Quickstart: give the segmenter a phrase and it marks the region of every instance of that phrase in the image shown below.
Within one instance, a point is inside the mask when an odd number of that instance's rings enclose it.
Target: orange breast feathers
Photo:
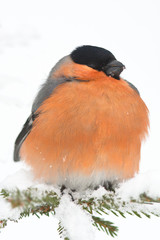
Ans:
[[[23,143],[20,152],[21,158],[25,160],[32,168],[36,177],[41,178],[48,182],[62,184],[65,178],[66,183],[71,176],[83,176],[85,180],[89,176],[93,176],[103,175],[102,180],[106,179],[110,180],[115,179],[126,179],[132,177],[139,169],[140,154],[141,142],[146,136],[149,123],[148,116],[148,110],[145,104],[137,92],[132,89],[124,80],[117,80],[100,73],[100,79],[97,78],[95,81],[83,82],[70,82],[58,86],[52,95],[41,105],[37,111],[39,115],[34,122],[31,131]]]

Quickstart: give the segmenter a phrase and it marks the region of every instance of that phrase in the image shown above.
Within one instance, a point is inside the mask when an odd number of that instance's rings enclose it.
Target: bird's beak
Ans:
[[[103,66],[103,70],[107,76],[110,76],[118,80],[119,80],[120,73],[125,69],[125,66],[120,62],[116,60],[115,60],[111,62],[104,67]]]

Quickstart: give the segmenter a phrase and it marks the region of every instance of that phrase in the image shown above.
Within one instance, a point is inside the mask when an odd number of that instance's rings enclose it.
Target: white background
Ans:
[[[13,163],[12,158],[13,147],[14,141],[24,122],[29,115],[32,102],[37,91],[40,85],[46,78],[50,70],[59,59],[68,54],[77,46],[88,44],[106,48],[112,52],[116,57],[120,61],[126,66],[126,70],[122,73],[122,77],[133,83],[139,90],[143,99],[147,105],[150,111],[150,135],[142,149],[142,153],[140,169],[140,174],[145,174],[152,173],[151,176],[160,171],[160,142],[159,138],[160,132],[160,52],[160,4],[158,0],[136,0],[132,1],[122,0],[99,0],[95,1],[53,0],[13,0],[0,1],[0,108],[1,112],[0,125],[0,180],[3,181],[5,177],[22,167]],[[32,218],[23,220],[18,224],[9,223],[8,227],[2,231],[2,240],[9,240],[13,238],[21,239],[23,233],[23,239],[28,239],[31,233],[38,239],[43,239],[48,236],[52,239],[59,239],[58,234],[56,238],[56,227],[54,223],[57,220],[43,218],[39,220]],[[117,218],[112,220],[120,227],[118,239],[139,239],[143,238],[148,239],[152,237],[156,240],[160,239],[159,233],[160,219],[154,217],[150,220],[144,218],[140,219],[133,217],[129,217],[126,219]],[[108,239],[104,234],[97,233],[97,239]],[[27,232],[24,236],[24,231],[27,227]],[[146,182],[151,180],[146,178]]]

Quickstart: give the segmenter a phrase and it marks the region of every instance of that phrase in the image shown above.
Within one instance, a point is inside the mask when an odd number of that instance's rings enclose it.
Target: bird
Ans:
[[[113,182],[121,182],[134,177],[139,170],[140,157],[141,151],[141,145],[148,134],[149,122],[149,111],[146,105],[142,99],[139,92],[135,86],[120,76],[121,72],[125,69],[125,65],[118,61],[110,51],[100,47],[89,45],[84,45],[76,48],[68,55],[62,58],[51,70],[47,79],[40,89],[32,105],[31,113],[26,121],[15,142],[14,149],[14,162],[23,161],[30,166],[35,178],[45,183],[61,187],[79,191],[89,189],[95,189],[100,186],[110,189]]]

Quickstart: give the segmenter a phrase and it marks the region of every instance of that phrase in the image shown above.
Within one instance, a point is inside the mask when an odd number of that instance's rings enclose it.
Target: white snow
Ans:
[[[28,168],[22,163],[13,163],[13,149],[15,139],[30,112],[32,102],[40,86],[46,78],[53,65],[62,57],[68,54],[77,46],[87,44],[103,47],[113,52],[118,60],[124,63],[127,69],[123,72],[122,77],[133,83],[139,90],[150,111],[151,128],[149,137],[143,145],[141,157],[140,172],[136,177],[122,184],[117,192],[121,197],[127,200],[131,197],[138,198],[140,193],[146,192],[151,197],[160,197],[160,153],[159,149],[160,121],[160,110],[159,106],[160,98],[159,90],[160,86],[159,74],[160,36],[158,31],[160,19],[159,10],[160,4],[158,0],[134,1],[121,0],[109,1],[104,0],[96,1],[76,1],[70,0],[66,1],[38,0],[32,1],[6,0],[0,3],[0,129],[0,188],[12,189],[17,187],[23,189],[32,186],[38,187],[40,193],[45,189],[54,189],[59,195],[59,191],[52,186],[36,182]],[[1,240],[21,239],[25,240],[32,239],[60,239],[57,232],[58,222],[56,218],[52,216],[48,217],[44,216],[39,219],[35,216],[20,220],[19,223],[9,222],[7,227],[1,231],[0,236]],[[56,216],[61,220],[68,230],[71,239],[80,239],[80,233],[83,239],[113,239],[104,233],[92,229],[89,216],[87,215],[67,197],[63,196]],[[119,228],[118,240],[133,239],[151,239],[159,240],[159,229],[160,219],[153,216],[150,220],[144,217],[140,219],[128,215],[126,219],[116,217],[111,214],[103,217],[114,222]],[[17,219],[19,215],[19,210],[14,210],[0,197],[0,218],[9,216]],[[101,188],[92,193],[88,190],[88,195],[98,197],[102,196],[106,190]]]
[[[64,227],[67,231],[66,236],[69,237],[70,240],[83,240],[81,239],[94,240],[95,238],[95,230],[93,226],[92,225],[92,221],[90,216],[79,207],[81,206],[76,205],[71,199],[68,195],[63,195],[61,199],[60,204],[57,210],[56,211],[56,216],[60,221]]]
[[[18,220],[18,219],[20,216],[20,214],[21,210],[19,209],[12,209],[11,205],[9,203],[5,203],[7,202],[1,197],[0,198],[0,214],[1,220],[9,218],[11,219]]]
[[[31,187],[33,184],[33,177],[31,171],[25,169],[21,169],[19,170],[14,173],[9,175],[5,178],[4,179],[0,184],[0,188],[3,189],[3,188],[5,189],[12,190],[18,188],[21,190],[26,189],[29,187]]]
[[[117,191],[119,195],[120,196],[125,200],[129,200],[131,197],[135,199],[138,199],[140,194],[145,193],[149,196],[153,198],[159,198],[160,194],[160,172],[159,170],[155,171],[152,171],[154,170],[143,173],[137,174],[137,176],[135,176],[135,178],[129,180],[123,183]]]

